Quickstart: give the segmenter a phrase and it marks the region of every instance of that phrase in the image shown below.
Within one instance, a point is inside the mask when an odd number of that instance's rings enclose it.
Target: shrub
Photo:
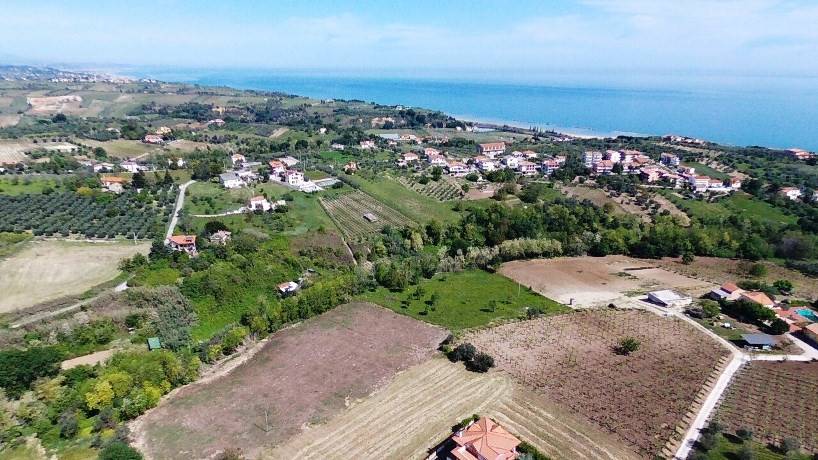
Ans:
[[[633,337],[622,337],[615,348],[615,350],[618,354],[625,355],[629,355],[635,352],[639,349],[641,345],[640,341]]]
[[[549,460],[551,459],[541,452],[535,447],[527,442],[523,441],[517,447],[517,451],[522,454],[523,454],[520,458],[521,460],[525,459],[530,460]]]
[[[748,441],[752,439],[753,435],[753,433],[750,429],[746,428],[741,428],[736,431],[736,435],[742,440],[744,441]]]
[[[467,369],[477,372],[487,372],[490,368],[494,367],[494,362],[493,358],[489,355],[482,352],[478,352],[471,361],[467,361]]]
[[[777,289],[779,293],[786,295],[790,294],[793,290],[793,286],[791,282],[787,280],[778,280],[773,283],[773,286]]]
[[[138,451],[121,441],[113,441],[100,451],[98,459],[101,460],[142,460],[143,456]]]
[[[463,343],[454,348],[454,349],[449,355],[450,360],[454,362],[461,361],[468,361],[472,360],[475,356],[476,352],[476,348],[472,344],[468,343]]]
[[[768,329],[771,334],[776,335],[780,335],[785,333],[789,331],[789,325],[783,319],[777,318],[772,321]]]
[[[73,409],[62,413],[59,418],[58,423],[60,437],[66,439],[74,438],[78,431],[78,427],[77,414]]]
[[[768,272],[767,268],[764,264],[760,263],[754,263],[750,268],[748,272],[749,275],[758,278],[766,276],[767,272]]]
[[[62,353],[52,347],[35,347],[24,350],[15,349],[0,351],[0,386],[6,390],[9,396],[15,397],[21,395],[36,380],[41,377],[54,376],[59,372],[59,363],[62,359]]]

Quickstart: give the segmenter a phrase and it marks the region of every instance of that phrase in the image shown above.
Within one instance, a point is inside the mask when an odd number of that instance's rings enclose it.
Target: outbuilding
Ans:
[[[648,298],[650,302],[666,307],[680,307],[689,305],[693,302],[691,296],[684,295],[672,290],[661,290],[659,291],[653,291],[648,293]]]
[[[754,333],[750,334],[743,334],[742,339],[746,346],[744,347],[759,350],[769,350],[778,345],[778,342],[776,338],[770,335],[761,333]]]

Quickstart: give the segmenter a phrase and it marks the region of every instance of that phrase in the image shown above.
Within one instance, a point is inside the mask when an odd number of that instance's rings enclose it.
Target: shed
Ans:
[[[158,349],[161,349],[161,343],[159,338],[157,337],[151,337],[147,339],[148,349],[151,351]]]
[[[769,349],[779,344],[776,338],[770,335],[761,333],[752,333],[750,334],[742,334],[742,340],[746,343],[748,347],[759,349]]]
[[[363,216],[366,220],[373,223],[378,221],[378,217],[372,213],[370,212],[366,212],[368,213],[364,213]]]
[[[692,297],[684,295],[671,290],[652,291],[648,293],[648,299],[652,302],[666,307],[685,306],[692,303]]]

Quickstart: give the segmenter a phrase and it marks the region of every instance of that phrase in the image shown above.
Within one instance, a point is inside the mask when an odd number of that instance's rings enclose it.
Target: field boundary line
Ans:
[[[325,202],[323,197],[319,197],[319,203],[324,211],[329,217],[330,219],[338,229],[341,235],[341,238],[353,262],[357,267],[358,263],[350,246],[348,242],[345,234],[342,228],[336,220],[334,216],[328,210]]]

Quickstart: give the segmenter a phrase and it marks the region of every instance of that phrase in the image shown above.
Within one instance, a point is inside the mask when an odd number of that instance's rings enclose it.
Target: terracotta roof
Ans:
[[[774,301],[768,297],[765,293],[756,291],[751,292],[747,292],[741,295],[745,298],[761,305],[767,306],[770,305],[774,305]]]
[[[266,199],[264,196],[258,195],[259,196],[254,196],[250,198],[250,202],[263,201],[267,200]]]
[[[478,145],[484,150],[489,149],[487,150],[500,149],[504,149],[505,147],[505,143],[503,142],[494,142],[490,143],[483,143]]]
[[[728,293],[732,293],[739,289],[740,289],[735,283],[731,282],[727,282],[723,284],[722,283],[721,288],[722,290],[728,292]]]
[[[452,436],[452,440],[460,446],[464,447],[470,451],[477,453],[479,458],[484,458],[487,460],[510,460],[518,458],[515,450],[516,446],[520,444],[520,440],[515,437],[495,422],[487,417],[483,417],[464,430]]]
[[[180,245],[195,244],[196,240],[196,235],[174,235],[170,237],[170,241]]]
[[[812,323],[803,328],[811,332],[815,334],[818,334],[818,323]]]
[[[104,182],[111,183],[122,183],[126,182],[126,179],[121,177],[113,176],[107,176],[109,177],[105,177],[101,178],[101,182],[106,183]]]

